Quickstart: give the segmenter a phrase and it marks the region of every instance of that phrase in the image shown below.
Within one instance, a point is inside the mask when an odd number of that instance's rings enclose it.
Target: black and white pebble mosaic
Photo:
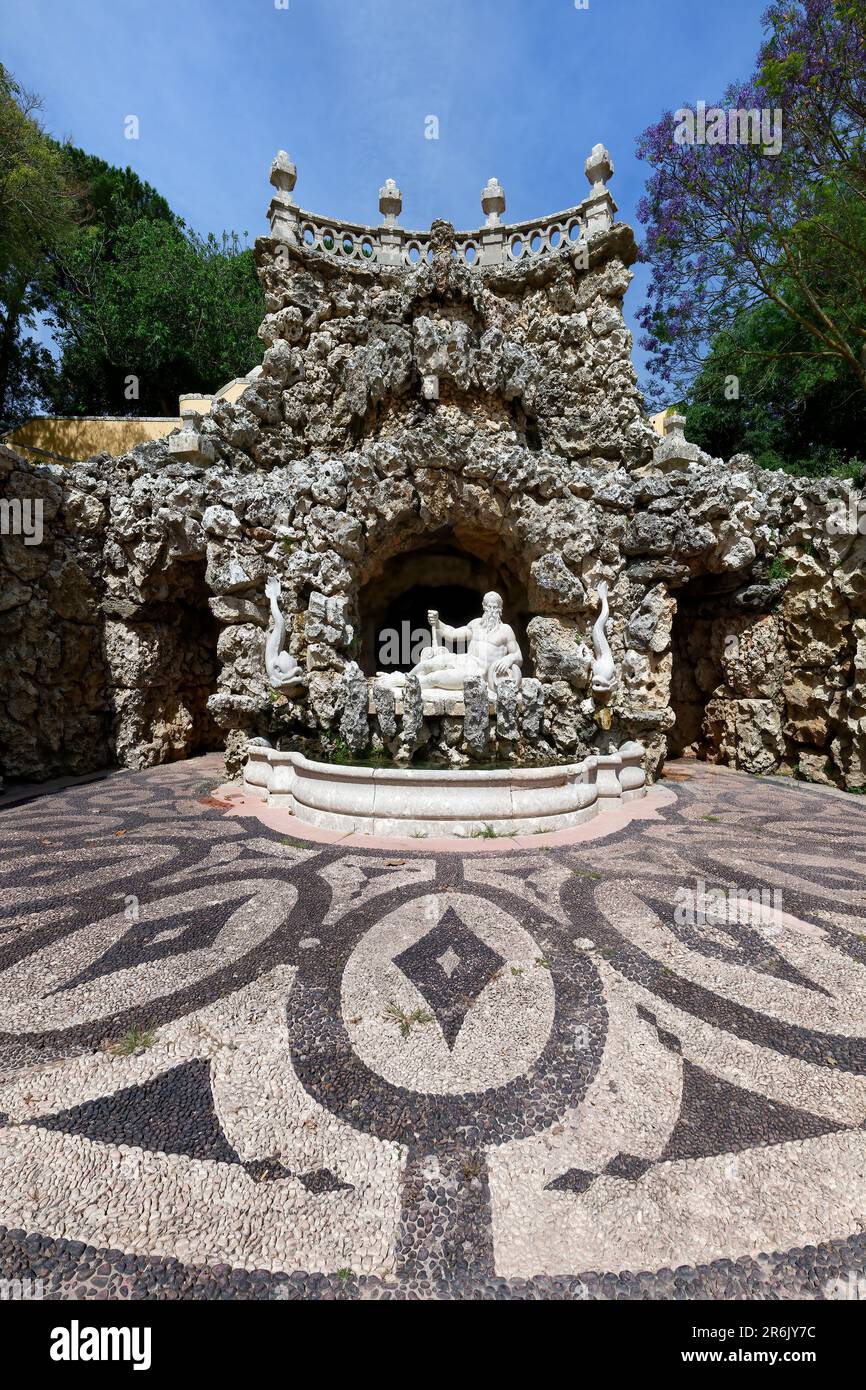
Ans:
[[[858,805],[689,765],[673,806],[601,839],[570,846],[467,856],[412,850],[400,855],[293,842],[204,798],[203,761],[110,778],[0,812],[0,858],[7,884],[0,899],[0,1279],[36,1280],[45,1298],[146,1299],[666,1299],[831,1297],[866,1274],[866,1030],[866,812]],[[780,911],[684,925],[674,906],[690,882],[780,893]]]

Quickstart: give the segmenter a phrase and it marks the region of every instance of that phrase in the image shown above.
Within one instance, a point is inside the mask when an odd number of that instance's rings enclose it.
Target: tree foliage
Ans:
[[[250,251],[234,233],[201,238],[184,226],[163,197],[130,168],[119,169],[80,149],[51,140],[37,120],[38,103],[0,67],[0,424],[6,428],[43,406],[55,413],[176,414],[178,393],[215,390],[232,377],[245,374],[261,356],[261,345],[255,333],[265,310]],[[53,328],[56,353],[51,353],[38,336],[41,324]]]
[[[692,388],[687,407],[688,437],[714,456],[726,458],[745,450],[763,468],[778,468],[802,476],[847,475],[862,481],[866,464],[866,394],[837,360],[791,351],[806,344],[805,333],[774,304],[767,302],[738,317],[731,329],[719,335]]]
[[[175,414],[179,391],[211,391],[254,365],[262,349],[255,333],[264,313],[250,249],[242,249],[236,236],[198,238],[170,220],[141,218],[119,227],[108,239],[101,225],[78,237],[65,254],[62,286],[56,293],[52,314],[62,358],[51,395],[57,413]]]
[[[109,234],[120,226],[143,218],[152,221],[178,222],[165,199],[149,184],[143,180],[129,167],[122,169],[69,144],[56,147],[61,151],[66,179],[76,204],[77,222],[80,227],[99,226]]]
[[[747,378],[757,363],[786,365],[803,381],[826,382],[826,368],[838,374],[839,389],[866,391],[866,7],[862,0],[775,0],[764,16],[766,35],[752,79],[729,88],[718,105],[722,110],[781,110],[784,133],[777,154],[760,144],[677,142],[678,117],[669,111],[641,137],[637,150],[653,169],[638,213],[647,230],[642,254],[652,267],[648,301],[640,316],[657,388],[687,394],[713,341],[729,362],[734,344],[741,351],[740,374]],[[766,316],[740,321],[765,304],[777,310],[768,341],[752,330],[768,323]]]
[[[38,121],[38,100],[21,88],[0,65],[0,426],[30,412],[42,395],[52,369],[51,354],[32,337],[39,315],[47,308],[51,283],[48,249],[59,245],[72,228],[73,201],[64,184],[62,156],[47,138]]]

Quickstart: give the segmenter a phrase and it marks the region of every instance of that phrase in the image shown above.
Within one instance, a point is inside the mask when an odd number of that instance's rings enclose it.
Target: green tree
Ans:
[[[8,427],[42,407],[63,414],[176,414],[179,392],[213,390],[260,361],[261,345],[255,333],[265,311],[251,253],[234,233],[202,238],[189,231],[161,195],[130,168],[119,169],[80,149],[51,140],[37,120],[38,103],[0,66],[0,426]],[[41,323],[54,330],[57,359],[37,335]]]
[[[712,454],[726,458],[743,451],[750,453],[761,467],[781,469],[802,476],[844,475],[862,479],[866,457],[866,394],[838,356],[814,356],[808,333],[773,303],[766,303],[740,315],[729,330],[717,336],[690,393],[687,406],[688,437]]]
[[[245,374],[262,355],[256,330],[265,311],[250,249],[243,249],[234,233],[200,239],[175,222],[142,218],[120,226],[107,238],[101,225],[85,228],[64,253],[63,284],[56,289],[51,317],[60,351],[60,366],[50,394],[57,413],[176,414],[179,392],[213,391],[233,376]]]
[[[179,224],[167,202],[151,185],[144,181],[129,167],[122,169],[69,144],[55,146],[61,153],[66,180],[76,204],[78,226],[98,226],[109,234],[120,226],[142,218]]]
[[[39,315],[48,308],[51,279],[50,254],[58,249],[73,229],[74,201],[65,181],[62,155],[43,130],[37,118],[38,100],[26,91],[0,65],[0,427],[7,427],[30,413],[42,395],[52,373],[51,353],[34,337]]]
[[[767,33],[753,78],[728,88],[708,129],[701,133],[687,108],[667,113],[640,138],[639,152],[653,168],[638,215],[648,228],[642,254],[652,268],[647,301],[639,315],[654,374],[681,394],[698,373],[708,344],[733,329],[739,316],[769,301],[796,326],[790,357],[837,362],[866,393],[866,9],[863,0],[773,0],[764,18]],[[774,116],[765,131],[761,113]]]

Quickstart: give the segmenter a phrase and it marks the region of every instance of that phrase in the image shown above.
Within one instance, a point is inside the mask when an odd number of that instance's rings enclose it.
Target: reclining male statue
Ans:
[[[482,600],[483,614],[464,627],[453,628],[441,622],[437,611],[429,610],[427,615],[433,638],[433,646],[424,649],[419,661],[410,673],[418,678],[422,689],[462,690],[467,680],[480,676],[484,678],[491,694],[495,695],[497,685],[504,680],[515,680],[519,685],[523,658],[512,628],[502,621],[503,604],[499,593],[489,591]],[[395,689],[405,685],[406,673],[380,673],[376,677],[381,683]],[[446,643],[466,644],[466,649],[460,652],[441,644],[443,638]]]

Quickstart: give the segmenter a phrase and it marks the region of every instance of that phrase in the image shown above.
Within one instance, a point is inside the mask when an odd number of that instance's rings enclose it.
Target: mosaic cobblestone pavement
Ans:
[[[290,842],[254,819],[233,818],[207,791],[208,759],[72,787],[0,812],[0,1278],[40,1278],[49,1297],[518,1297],[818,1297],[866,1269],[866,808],[860,803],[688,763],[673,768],[677,803],[602,840],[509,853],[388,853]],[[711,887],[779,890],[783,910],[708,924],[678,925],[677,890],[701,880]]]

